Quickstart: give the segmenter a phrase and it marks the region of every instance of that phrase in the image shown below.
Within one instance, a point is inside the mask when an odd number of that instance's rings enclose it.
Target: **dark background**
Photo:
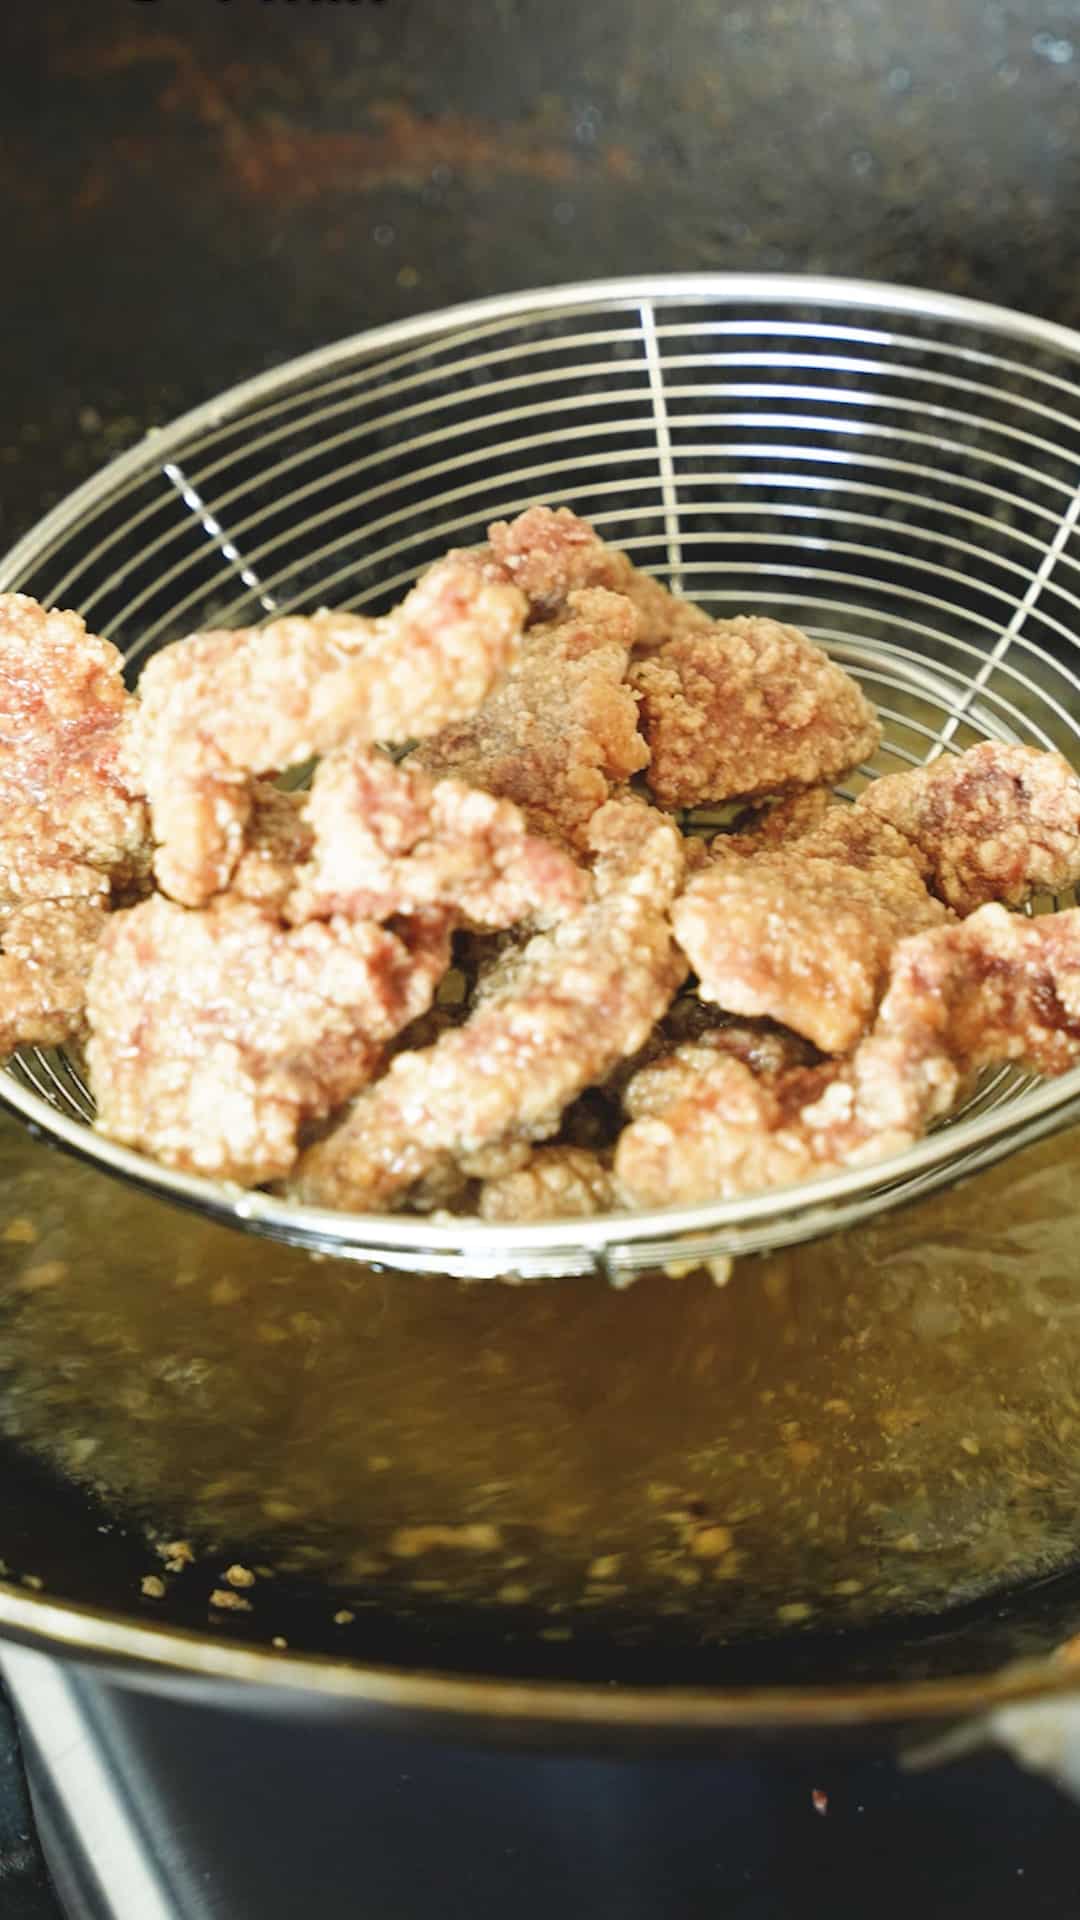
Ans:
[[[62,494],[152,425],[287,357],[373,323],[498,291],[635,271],[731,269],[806,270],[892,279],[976,295],[1080,325],[1080,0],[740,0],[54,0],[7,0],[0,13],[2,270],[0,381],[0,551]],[[1000,1913],[1065,1913],[1071,1894],[1077,1815],[1042,1786],[1016,1782],[1004,1854],[988,1863]],[[5,1916],[48,1912],[15,1774],[0,1780],[0,1905]],[[952,1869],[935,1842],[927,1857],[951,1912],[990,1911],[984,1889],[969,1902],[949,1872],[970,1870],[990,1808],[1003,1812],[1011,1776],[996,1775],[992,1790],[966,1808]],[[809,1873],[803,1910],[847,1912],[831,1874],[819,1885]],[[902,1851],[919,1816],[898,1784],[887,1804]],[[855,1835],[812,1821],[835,1867]],[[795,1910],[765,1894],[754,1915]]]
[[[888,278],[978,295],[1078,323],[1080,0],[677,0],[52,0],[7,0],[0,26],[5,103],[0,164],[5,344],[0,361],[0,549],[52,501],[148,426],[285,357],[375,322],[502,290],[643,270],[794,269]]]

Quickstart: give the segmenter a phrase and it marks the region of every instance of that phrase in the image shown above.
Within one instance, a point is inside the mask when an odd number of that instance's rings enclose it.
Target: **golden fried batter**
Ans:
[[[329,1206],[384,1207],[446,1159],[460,1159],[509,1142],[545,1139],[557,1129],[562,1111],[585,1087],[606,1077],[623,1057],[641,1046],[686,974],[672,939],[666,911],[684,875],[681,841],[673,826],[641,803],[612,801],[592,821],[589,840],[596,856],[595,897],[581,911],[497,962],[481,982],[474,1011],[464,1025],[442,1035],[432,1048],[396,1056],[383,1079],[362,1096],[339,1127],[304,1156],[297,1173],[298,1197]]]
[[[763,808],[753,826],[752,835],[755,844],[781,845],[798,839],[821,824],[830,806],[832,796],[826,787],[809,787],[788,794]]]
[[[395,930],[341,920],[286,929],[274,915],[232,896],[194,913],[157,896],[128,911],[111,915],[94,960],[87,999],[91,1036],[87,1055],[101,1132],[181,1170],[251,1185],[286,1175],[295,1161],[299,1127],[325,1118],[365,1082],[380,1064],[387,1041],[427,1006],[449,959],[449,925],[444,913],[399,922]]]
[[[983,1066],[1019,1061],[1044,1074],[1059,1074],[1080,1063],[1080,908],[1030,921],[990,904],[960,923],[947,924],[902,941],[894,953],[889,986],[873,1028],[850,1058],[761,1080],[736,1061],[715,1057],[703,1064],[694,1082],[680,1081],[670,1106],[632,1123],[620,1138],[615,1159],[617,1190],[630,1205],[670,1205],[724,1199],[883,1159],[915,1143],[931,1122],[949,1112],[968,1077]]]
[[[899,938],[944,921],[948,911],[928,894],[909,844],[893,830],[854,809],[837,807],[797,840],[756,851],[750,839],[714,840],[712,864],[692,878],[671,914],[676,936],[698,975],[701,994],[733,1014],[771,1018],[805,1036],[824,1052],[847,1052],[869,1025],[885,984],[890,956]]]
[[[184,904],[199,905],[227,886],[239,858],[251,805],[252,775],[279,772],[350,740],[394,742],[431,734],[480,705],[514,654],[525,612],[525,598],[512,586],[485,579],[474,557],[452,554],[431,569],[396,610],[379,620],[331,612],[277,620],[260,629],[201,633],[164,649],[144,669],[139,687],[138,752],[158,843],[154,869],[162,889]]]
[[[680,1206],[732,1199],[744,1193],[797,1183],[817,1172],[810,1143],[798,1126],[800,1094],[813,1101],[837,1071],[837,1066],[793,1071],[798,1076],[791,1107],[782,1099],[777,1084],[761,1079],[732,1056],[713,1052],[702,1059],[696,1074],[682,1076],[672,1105],[634,1120],[620,1136],[614,1160],[615,1189],[626,1204],[642,1207]]]
[[[488,1223],[527,1223],[559,1218],[582,1218],[609,1211],[616,1203],[611,1173],[597,1153],[567,1144],[533,1148],[523,1168],[486,1180],[481,1189],[478,1207],[479,1216]]]
[[[857,805],[900,830],[925,856],[931,889],[962,916],[991,901],[1019,907],[1038,891],[1061,892],[1080,883],[1080,777],[1060,755],[1025,747],[986,742],[956,756],[943,756],[930,765],[879,778],[860,797]]]
[[[560,612],[568,596],[577,589],[602,588],[631,600],[640,616],[634,644],[643,648],[655,648],[678,634],[709,626],[709,617],[698,607],[671,594],[659,581],[637,569],[625,554],[606,545],[591,526],[568,509],[533,506],[510,522],[497,522],[488,528],[488,552],[498,569],[526,592],[532,620],[549,620]]]
[[[648,750],[638,730],[638,703],[626,680],[630,650],[641,629],[641,617],[627,598],[598,587],[572,592],[551,621],[532,627],[526,634],[517,662],[479,712],[422,745],[411,758],[433,774],[454,776],[519,804],[533,828],[580,849],[586,845],[589,819],[616,789],[648,763]]]
[[[127,759],[129,715],[133,704],[123,685],[121,656],[109,643],[89,633],[76,613],[46,610],[25,595],[0,595],[0,994],[0,1058],[21,1044],[61,1045],[82,1032],[84,990],[91,957],[114,893],[136,889],[149,861],[149,821]]]
[[[983,907],[961,922],[901,943],[895,956],[888,990],[875,1026],[875,1037],[901,1043],[910,1058],[946,1053],[961,1074],[1003,1061],[1023,1062],[1040,1074],[1058,1075],[1076,1063],[1080,1050],[1080,908],[1030,919],[993,904]]]
[[[86,984],[94,952],[107,918],[105,906],[96,900],[74,898],[69,900],[42,900],[17,908],[4,923],[0,956],[0,1058],[22,1045],[60,1046],[83,1033]]]
[[[793,1069],[820,1064],[817,1052],[805,1039],[769,1021],[725,1020],[644,1062],[627,1082],[623,1102],[626,1112],[633,1120],[664,1112],[685,1095],[694,1092],[699,1078],[720,1059],[737,1060],[760,1081],[774,1083]]]
[[[299,880],[298,870],[310,860],[314,846],[314,833],[306,812],[308,796],[305,792],[284,791],[264,780],[253,783],[250,814],[245,831],[243,847],[230,887],[231,894],[282,914]]]
[[[132,702],[123,685],[121,656],[109,643],[91,634],[76,613],[45,610],[25,595],[0,595],[0,900],[10,908],[24,900],[97,895],[138,875],[148,859],[148,819],[127,760],[127,727]]]
[[[641,724],[652,755],[647,780],[664,806],[688,807],[830,783],[875,751],[881,731],[873,709],[853,680],[798,630],[765,618],[739,617],[682,634],[633,667],[630,681],[641,697]]]
[[[437,906],[452,910],[456,919],[477,928],[502,929],[524,920],[549,919],[581,907],[591,887],[587,873],[564,851],[529,831],[518,807],[452,779],[434,781],[416,765],[396,765],[385,755],[350,747],[326,758],[318,769],[306,814],[315,833],[315,855],[290,903],[289,917],[298,920],[340,913],[377,919]]]

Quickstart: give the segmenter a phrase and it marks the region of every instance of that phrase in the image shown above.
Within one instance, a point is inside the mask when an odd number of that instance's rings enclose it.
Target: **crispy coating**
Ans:
[[[453,776],[519,804],[533,829],[584,849],[590,818],[617,788],[648,763],[648,749],[638,730],[638,701],[626,682],[630,650],[641,629],[641,617],[628,599],[599,587],[573,591],[553,618],[531,628],[506,679],[475,715],[421,745],[412,758],[432,774]]]
[[[889,985],[874,1025],[816,1108],[799,1114],[817,1163],[823,1166],[857,1164],[917,1140],[929,1124],[947,1114],[975,1073],[988,1066],[1012,1062],[1053,1077],[1080,1063],[1080,909],[1030,920],[990,903],[967,918],[902,941],[894,954]]]
[[[821,825],[833,799],[827,787],[811,787],[790,793],[762,808],[745,837],[757,847],[764,844],[774,846],[788,844]]]
[[[956,756],[943,756],[930,765],[879,778],[861,795],[856,805],[892,825],[918,847],[926,859],[931,889],[962,916],[993,900],[1016,908],[1038,891],[1061,892],[1080,883],[1080,777],[1059,754],[987,741]]]
[[[640,616],[633,643],[640,648],[654,648],[682,633],[709,626],[709,617],[692,603],[672,595],[659,581],[637,569],[625,554],[606,545],[591,526],[565,506],[556,510],[534,505],[511,522],[496,522],[488,528],[488,551],[499,570],[523,589],[529,601],[531,619],[548,621],[558,614],[567,598],[578,589],[603,588],[631,600]]]
[[[107,642],[89,633],[77,613],[45,610],[26,595],[0,595],[0,909],[13,910],[23,900],[101,895],[112,881],[122,885],[138,876],[148,860],[148,818],[127,760],[129,714],[133,704],[123,685],[121,655]]]
[[[830,783],[875,751],[881,729],[871,706],[853,680],[798,630],[765,618],[739,617],[680,635],[634,667],[630,681],[641,696],[641,725],[652,754],[647,779],[658,800],[665,806],[688,807]]]
[[[620,1136],[614,1159],[615,1188],[625,1204],[642,1207],[680,1206],[731,1199],[745,1193],[791,1184],[810,1177],[815,1170],[811,1145],[798,1126],[798,1105],[791,1117],[776,1085],[758,1079],[748,1067],[730,1056],[714,1052],[702,1061],[697,1074],[683,1078],[671,1106],[635,1119]],[[810,1069],[811,1079],[800,1069],[799,1091],[811,1100],[823,1091],[833,1067]]]
[[[1080,908],[1033,918],[1011,914],[996,904],[985,906],[964,921],[900,944],[874,1035],[903,1043],[910,1057],[944,1051],[962,1074],[1003,1061],[1023,1062],[1044,1075],[1058,1075],[1075,1063],[1080,1052]]]
[[[641,1046],[683,979],[686,969],[672,940],[666,912],[684,874],[681,841],[672,825],[639,803],[614,801],[602,808],[591,823],[590,840],[596,857],[595,896],[582,910],[498,961],[481,982],[474,1010],[464,1025],[442,1035],[432,1048],[396,1056],[384,1078],[363,1095],[337,1129],[303,1157],[295,1186],[300,1198],[332,1206],[383,1207],[447,1159],[463,1159],[509,1143],[544,1139],[556,1131],[562,1111],[585,1087],[606,1077],[623,1057]]]
[[[252,1186],[287,1174],[296,1157],[299,1128],[323,1119],[360,1087],[380,1065],[387,1041],[426,1007],[449,958],[449,930],[445,914],[400,922],[395,930],[341,920],[289,929],[254,903],[229,897],[195,913],[157,896],[129,911],[111,915],[94,960],[87,1001],[91,1032],[88,1057],[100,1132],[182,1170]]]
[[[560,1218],[583,1218],[608,1211],[616,1204],[612,1175],[598,1154],[569,1144],[533,1148],[524,1167],[484,1181],[477,1206],[480,1217],[490,1223],[528,1223]]]
[[[273,621],[264,628],[201,633],[167,647],[147,664],[140,682],[137,748],[158,842],[154,868],[161,888],[185,905],[200,905],[228,885],[240,854],[251,805],[252,775],[274,773],[336,748],[346,740],[395,742],[431,734],[480,705],[514,654],[525,612],[525,600],[515,587],[485,578],[474,557],[451,554],[428,572],[398,608],[381,620],[330,612]]]
[[[306,815],[315,833],[315,854],[290,903],[289,917],[299,920],[338,913],[382,919],[427,908],[444,907],[473,928],[497,930],[522,921],[551,919],[582,907],[590,889],[589,876],[565,851],[529,831],[518,807],[453,779],[433,780],[416,765],[396,765],[385,755],[349,746],[324,759],[317,772]]]
[[[42,902],[83,900],[107,906],[110,896],[110,881],[100,870],[83,862],[62,857],[54,852],[43,861],[40,852],[40,842],[32,835],[0,840],[0,932],[23,907]]]
[[[831,802],[831,795],[827,787],[816,786],[803,789],[787,794],[768,807],[759,829],[761,836],[772,844],[783,844],[799,838],[821,825]]]
[[[231,894],[280,913],[299,882],[298,870],[310,860],[314,846],[314,833],[306,811],[308,796],[305,792],[283,791],[265,780],[253,784],[251,810],[245,831],[243,849],[236,867],[230,889]]]
[[[884,989],[891,952],[900,938],[944,921],[948,910],[928,893],[908,843],[893,830],[854,809],[837,807],[793,843],[757,849],[744,837],[713,842],[713,863],[691,880],[672,912],[675,934],[698,975],[701,994],[735,1015],[768,1017],[805,1036],[826,1054],[848,1051],[867,1028]]]
[[[946,924],[905,940],[895,949],[889,986],[873,1028],[848,1060],[784,1073],[771,1082],[759,1080],[738,1062],[717,1056],[703,1065],[695,1084],[679,1083],[670,1107],[633,1122],[620,1137],[614,1164],[619,1193],[631,1205],[669,1205],[730,1198],[885,1158],[915,1143],[930,1123],[948,1113],[969,1076],[983,1066],[1019,1061],[1044,1074],[1059,1074],[1080,1063],[1080,908],[1030,921],[989,904],[959,924]]]
[[[886,823],[855,806],[840,803],[828,806],[813,822],[805,817],[792,832],[790,823],[778,844],[788,849],[794,844],[802,857],[832,860],[877,882],[883,891],[888,891],[890,870],[898,864],[927,880],[930,865],[921,849]],[[714,852],[722,851],[723,841],[718,839],[713,845]]]
[[[106,909],[101,901],[75,898],[68,900],[41,900],[20,907],[10,915],[3,928],[3,950],[0,954],[0,1059],[22,1045],[59,1046],[83,1036],[86,984],[96,946],[106,922]]]
[[[759,1081],[774,1083],[794,1069],[820,1064],[817,1051],[801,1037],[769,1021],[725,1020],[643,1063],[627,1082],[623,1103],[627,1114],[635,1120],[664,1112],[678,1100],[695,1091],[699,1077],[710,1070],[717,1059],[737,1060]]]

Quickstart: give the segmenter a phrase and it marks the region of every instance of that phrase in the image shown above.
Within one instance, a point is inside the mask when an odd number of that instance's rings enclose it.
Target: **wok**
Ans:
[[[171,1208],[153,1191],[153,1174],[123,1185],[102,1171],[76,1085],[41,1056],[4,1093],[32,1123],[0,1126],[0,1414],[4,1475],[0,1628],[14,1639],[106,1663],[133,1684],[211,1691],[241,1684],[266,1705],[468,1726],[507,1737],[688,1738],[754,1730],[924,1721],[1072,1691],[1069,1642],[1080,1620],[1080,1336],[1072,1219],[1076,1134],[1038,1138],[1073,1114],[1006,1075],[979,1092],[963,1158],[932,1144],[897,1200],[888,1180],[815,1215],[816,1240],[786,1218],[721,1288],[700,1256],[728,1239],[635,1250],[611,1288],[603,1263],[572,1258],[535,1289],[475,1285],[457,1254],[448,1271],[390,1271],[402,1248],[340,1244],[256,1218],[277,1240],[237,1232],[235,1207]],[[988,582],[932,558],[948,537],[891,484],[876,527],[896,543],[868,593],[863,549],[843,560],[845,515],[825,483],[794,567],[773,410],[786,393],[782,364],[748,400],[744,374],[706,359],[712,380],[734,382],[764,437],[751,481],[767,517],[739,520],[741,475],[726,474],[701,525],[705,571],[730,574],[719,595],[815,606],[826,581],[834,627],[859,616],[876,673],[901,606],[935,600],[934,699],[991,620],[1015,541],[1034,542],[1021,511],[982,515]],[[1071,640],[1057,600],[1039,671],[1002,690],[1003,654],[944,722],[950,735],[1013,730],[1071,710],[1056,698]],[[80,555],[85,598],[122,594],[168,632],[160,563],[112,537]],[[221,603],[220,562],[242,566],[232,535],[181,472],[164,471],[200,524],[182,559],[201,620]],[[863,375],[822,363],[822,404],[840,409],[816,451],[837,468],[854,391],[876,446],[895,432],[867,361]],[[8,560],[4,580],[37,590],[64,562],[64,507]],[[896,680],[892,735],[909,761],[928,738],[929,680]],[[678,421],[665,419],[656,507],[636,495],[635,520],[670,543]],[[784,282],[802,336],[852,289]],[[574,453],[611,494],[627,476],[587,425]],[[779,283],[722,291],[752,332]],[[935,298],[905,294],[906,322],[933,356]],[[630,289],[571,289],[564,303],[576,328],[590,299],[626,304]],[[657,300],[699,302],[716,289],[701,282],[655,283]],[[316,534],[293,588],[318,593]],[[325,468],[329,516],[350,510],[335,468]],[[263,473],[244,470],[271,521],[279,503]],[[403,565],[397,550],[371,576],[389,594]],[[125,503],[152,532],[130,464]],[[971,330],[1003,319],[954,301]],[[1070,511],[1052,558],[1072,566]],[[699,366],[693,378],[712,418],[716,396]],[[880,313],[887,290],[860,290],[856,300]],[[533,491],[567,498],[561,470]],[[754,561],[724,543],[742,526]],[[299,413],[292,428],[309,452],[313,429]],[[1018,586],[1016,608],[1033,615],[1036,595]],[[420,548],[435,536],[417,499]],[[1070,338],[1048,328],[1047,362]],[[84,1158],[48,1151],[52,1131]],[[507,477],[494,450],[488,492]],[[454,527],[487,509],[471,498]],[[968,486],[984,443],[974,432]],[[476,346],[484,326],[458,319]]]

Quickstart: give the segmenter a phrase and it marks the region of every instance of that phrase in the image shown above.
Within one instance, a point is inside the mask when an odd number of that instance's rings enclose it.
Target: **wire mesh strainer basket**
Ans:
[[[885,723],[882,748],[849,785],[990,739],[1080,753],[1080,334],[997,308],[911,290],[832,280],[712,274],[597,283],[500,298],[371,331],[262,376],[152,435],[56,508],[0,563],[0,586],[77,610],[125,653],[132,679],[155,649],[199,627],[239,625],[327,604],[379,614],[447,547],[480,541],[486,524],[537,502],[571,505],[645,568],[720,616],[753,610],[802,626],[860,681]],[[331,1213],[175,1173],[96,1135],[89,1092],[65,1054],[25,1049],[0,1076],[0,1097],[44,1136],[168,1197],[297,1244],[404,1268],[516,1280],[601,1268],[617,1284],[656,1264],[714,1259],[811,1239],[960,1178],[1080,1116],[1080,1070],[1045,1084],[1010,1068],[985,1077],[961,1112],[915,1148],[886,1162],[733,1203],[520,1227]]]

